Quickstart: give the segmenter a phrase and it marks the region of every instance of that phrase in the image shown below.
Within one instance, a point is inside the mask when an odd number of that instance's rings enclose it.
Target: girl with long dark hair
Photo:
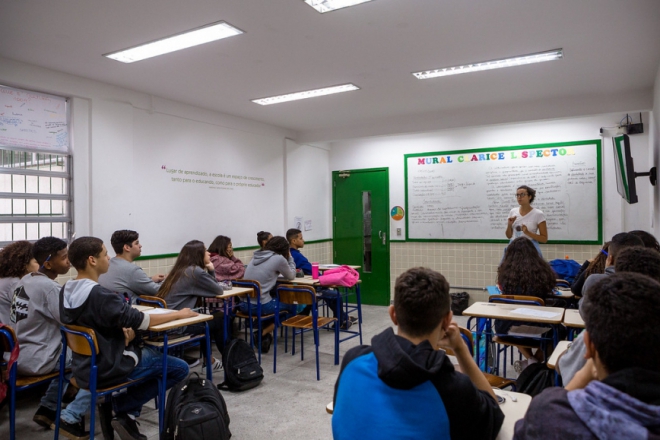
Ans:
[[[540,298],[545,301],[552,297],[556,282],[556,275],[549,264],[541,257],[531,240],[520,237],[513,240],[507,248],[502,262],[498,268],[497,277],[497,282],[502,294],[532,296]],[[540,361],[544,354],[539,350],[534,354],[530,348],[518,347],[519,350],[528,360],[514,363],[514,367],[518,373],[530,362]],[[534,326],[538,324],[506,320],[495,320],[495,329],[498,334],[505,336],[513,325],[530,325]],[[512,339],[513,342],[525,342],[520,339]]]
[[[157,296],[166,300],[169,309],[178,310],[186,308],[194,308],[199,298],[213,298],[222,294],[223,290],[216,280],[214,274],[214,267],[210,260],[210,254],[202,241],[192,240],[185,244],[181,250],[173,267],[158,292]],[[218,351],[222,354],[224,347],[224,313],[216,312],[213,320],[208,322],[210,332],[215,340]],[[188,326],[187,331],[203,333],[204,329],[203,325]],[[220,360],[212,358],[213,371],[218,371],[222,369],[222,364]]]

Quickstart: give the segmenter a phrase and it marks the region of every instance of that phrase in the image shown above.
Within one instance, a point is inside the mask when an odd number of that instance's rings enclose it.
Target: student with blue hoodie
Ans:
[[[633,440],[660,439],[660,327],[657,320],[660,315],[660,283],[647,276],[633,273],[617,273],[601,279],[587,291],[581,311],[585,321],[584,339],[587,362],[564,388],[554,387],[545,390],[533,399],[524,419],[516,423],[514,439],[622,439]]]
[[[110,424],[123,440],[147,438],[140,434],[135,419],[140,413],[142,405],[158,395],[158,377],[162,375],[162,353],[149,347],[140,347],[135,340],[135,331],[144,330],[151,326],[198,315],[187,308],[167,314],[148,315],[136,310],[124,296],[110,291],[98,284],[99,275],[107,272],[110,260],[105,246],[100,239],[93,237],[80,237],[69,246],[68,258],[79,274],[76,279],[68,282],[63,286],[60,298],[60,316],[63,323],[87,327],[95,330],[99,351],[97,356],[98,374],[97,388],[103,388],[134,379],[148,378],[152,379],[131,387],[125,392],[113,397],[115,417]],[[89,386],[91,357],[73,353],[72,372],[79,386],[85,389]],[[188,364],[182,360],[168,355],[168,367],[165,377],[168,389],[188,376]],[[101,425],[106,429],[105,413],[101,411]],[[62,413],[63,420],[70,415],[65,408]]]
[[[277,280],[280,275],[286,280],[295,280],[296,268],[295,263],[290,254],[289,243],[284,237],[276,236],[267,242],[263,250],[257,250],[245,271],[245,278],[258,281],[261,287],[261,294],[260,298],[262,315],[274,314],[278,299],[271,297],[271,290],[274,296]],[[274,328],[274,322],[262,328],[262,352],[268,352],[273,339],[271,332]],[[257,298],[243,298],[238,308],[244,313],[248,312],[247,299],[254,309],[257,305]],[[296,314],[297,310],[296,305],[281,304],[280,309],[285,310],[290,314]]]

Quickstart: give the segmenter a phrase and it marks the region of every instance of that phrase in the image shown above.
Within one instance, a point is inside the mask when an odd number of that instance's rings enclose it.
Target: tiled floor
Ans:
[[[313,340],[311,335],[306,336],[305,360],[301,361],[298,353],[294,356],[283,353],[283,340],[279,343],[277,373],[273,375],[273,349],[262,357],[265,378],[261,385],[255,389],[240,393],[223,392],[231,419],[230,428],[235,439],[266,439],[284,436],[288,439],[331,439],[331,416],[326,413],[325,406],[332,401],[334,386],[340,367],[333,364],[333,334],[321,334],[320,356],[321,380],[316,380]],[[31,420],[44,389],[35,389],[19,394],[17,417],[17,439],[41,440],[53,438],[53,431],[42,429]],[[391,325],[386,307],[363,306],[363,343],[369,344],[372,337]],[[152,402],[146,405],[139,420],[141,432],[151,440],[158,439],[158,416]],[[6,407],[0,413],[0,440],[9,439],[8,411]],[[340,344],[340,354],[359,344],[358,338]],[[222,372],[214,376],[214,382],[220,383],[223,379]],[[460,325],[465,325],[466,317],[456,317]],[[99,439],[103,439],[100,428],[97,423],[96,432]],[[201,372],[201,367],[197,367],[192,370]]]

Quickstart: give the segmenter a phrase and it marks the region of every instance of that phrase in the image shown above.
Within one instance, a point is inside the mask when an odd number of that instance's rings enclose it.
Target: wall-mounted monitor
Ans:
[[[631,154],[629,136],[625,134],[613,137],[613,143],[617,189],[618,193],[630,204],[637,203],[638,199],[635,182],[635,174],[633,160]]]

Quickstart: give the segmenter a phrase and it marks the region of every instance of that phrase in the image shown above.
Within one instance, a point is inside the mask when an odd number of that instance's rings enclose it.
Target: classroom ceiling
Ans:
[[[588,97],[651,90],[660,61],[660,0],[379,0],[321,15],[301,0],[114,0],[105,2],[84,0],[24,0],[2,2],[0,9],[0,56],[9,58],[289,129],[302,134],[353,127],[396,119],[411,120],[427,114],[503,106],[562,98]],[[102,57],[107,53],[221,20],[247,32],[242,35],[128,65]],[[565,56],[561,61],[419,81],[410,72],[543,51],[563,47]],[[255,105],[251,99],[351,82],[361,87],[360,91],[270,106]]]

